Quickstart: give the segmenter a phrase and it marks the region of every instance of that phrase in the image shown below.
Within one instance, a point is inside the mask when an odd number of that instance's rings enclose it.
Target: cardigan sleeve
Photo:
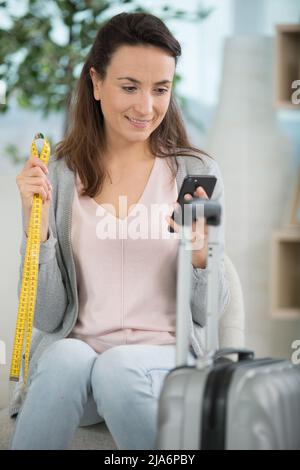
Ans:
[[[50,207],[49,220],[48,239],[44,242],[40,244],[40,249],[39,264],[37,293],[34,318],[34,327],[44,332],[51,333],[60,325],[63,320],[68,303],[67,291],[57,259],[56,252],[56,248],[57,240],[51,227],[51,220],[54,221],[54,211],[53,207],[57,186],[54,166],[49,160],[49,179],[53,187],[53,195]],[[22,207],[22,218],[23,232],[20,249],[21,260],[19,270],[18,293],[18,298],[20,298],[23,270],[27,240],[24,223],[24,213]]]

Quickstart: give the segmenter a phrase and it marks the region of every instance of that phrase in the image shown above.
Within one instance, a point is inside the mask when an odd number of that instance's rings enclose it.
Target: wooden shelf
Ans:
[[[275,98],[274,103],[276,108],[293,109],[300,109],[300,103],[296,104],[292,103],[292,95],[296,92],[298,102],[300,97],[299,87],[292,89],[292,83],[297,80],[300,80],[300,24],[283,24],[276,26],[276,38],[275,83]]]
[[[300,228],[295,229],[287,229],[273,234],[271,250],[271,315],[273,318],[288,319],[300,319]]]

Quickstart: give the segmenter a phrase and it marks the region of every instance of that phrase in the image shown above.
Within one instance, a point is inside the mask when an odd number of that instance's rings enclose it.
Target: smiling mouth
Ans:
[[[148,123],[152,121],[150,120],[141,120],[133,118],[131,118],[127,116],[126,117],[127,119],[132,122],[139,123],[143,124],[144,123]]]

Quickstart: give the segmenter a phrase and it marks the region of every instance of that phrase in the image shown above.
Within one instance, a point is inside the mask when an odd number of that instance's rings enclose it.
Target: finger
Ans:
[[[195,192],[195,194],[198,198],[199,197],[203,198],[208,199],[207,193],[206,192],[202,187],[198,187]]]
[[[50,187],[52,186],[48,176],[46,176],[44,172],[40,167],[36,166],[35,167],[31,167],[30,169],[24,171],[23,173],[24,177],[23,175],[24,180],[28,179],[28,178],[32,179],[33,177],[37,182],[38,180],[40,181],[42,180],[46,182],[46,184]]]
[[[204,187],[198,186],[194,194],[195,196],[203,198],[208,199],[208,197],[206,191],[202,188]]]
[[[40,176],[36,176],[32,175],[34,176],[24,176],[23,181],[23,183],[28,185],[33,184],[38,185],[42,185],[46,191],[51,190],[52,190],[52,186],[49,180],[44,176],[38,177]]]
[[[192,199],[192,195],[188,193],[184,195],[184,200],[191,200]]]
[[[45,190],[44,187],[43,187],[39,185],[29,185],[27,188],[27,194],[24,195],[27,196],[28,196],[32,194],[38,194],[43,198],[43,202],[45,202],[49,199],[51,198],[51,191],[50,193]]]
[[[174,210],[178,210],[180,207],[180,205],[177,201],[173,203],[172,206]]]
[[[48,189],[41,185],[36,184],[32,184],[27,187],[27,191],[33,192],[34,194],[38,194],[43,197],[44,200],[50,199],[52,196],[52,190],[50,189]]]
[[[192,239],[193,244],[193,248],[196,250],[202,250],[207,242],[207,234],[205,229],[205,225],[202,218],[199,219],[198,218],[196,224],[194,221],[193,226],[193,241]]]
[[[179,227],[177,223],[169,216],[167,215],[165,218],[170,227],[174,229],[173,230],[176,232],[179,232]]]
[[[35,166],[39,166],[47,175],[49,172],[49,171],[46,165],[42,162],[40,158],[35,156],[30,156],[26,163],[25,164],[25,169],[30,168]]]

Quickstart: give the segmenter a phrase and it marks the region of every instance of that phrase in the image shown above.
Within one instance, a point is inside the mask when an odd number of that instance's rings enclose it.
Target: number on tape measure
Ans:
[[[22,277],[21,287],[17,317],[15,335],[11,362],[10,377],[10,381],[18,381],[20,373],[24,343],[25,339],[24,364],[23,376],[25,385],[27,380],[30,346],[36,300],[38,280],[39,259],[41,235],[42,207],[42,196],[35,194],[33,198],[28,230],[28,235],[25,254]],[[31,156],[39,157],[46,166],[50,156],[50,145],[48,140],[41,132],[35,135],[31,145]],[[43,145],[40,156],[36,145],[36,139],[44,139]]]

